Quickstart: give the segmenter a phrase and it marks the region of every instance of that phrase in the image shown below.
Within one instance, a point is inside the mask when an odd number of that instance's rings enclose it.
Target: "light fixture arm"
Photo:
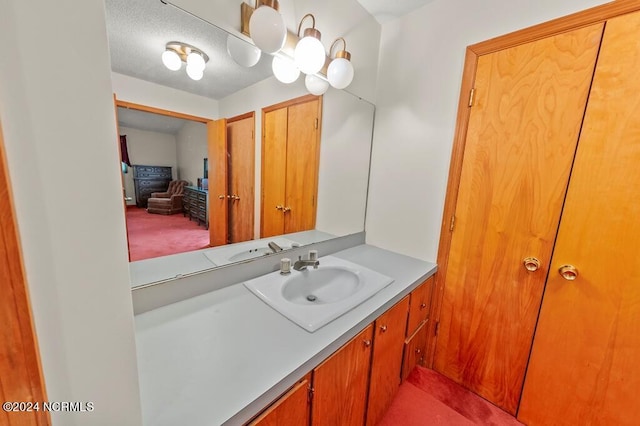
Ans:
[[[305,37],[308,30],[313,30],[317,31],[315,28],[315,17],[311,14],[306,14],[301,20],[298,27],[297,36],[302,37],[300,36],[302,25],[305,19],[309,17],[312,19],[312,27],[310,28],[305,29]]]
[[[329,50],[329,55],[331,58],[333,50],[337,43],[341,41],[343,44],[343,50],[339,50],[335,55],[334,58],[343,58],[349,60],[351,59],[351,54],[346,49],[347,45],[346,44],[346,40],[342,37],[338,37],[331,45],[331,46]]]

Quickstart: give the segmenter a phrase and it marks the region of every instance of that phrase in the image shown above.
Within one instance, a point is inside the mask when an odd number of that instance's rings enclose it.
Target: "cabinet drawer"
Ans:
[[[423,322],[416,332],[405,341],[402,371],[402,380],[403,382],[416,365],[420,365],[424,366],[428,329],[427,322]]]
[[[413,335],[420,325],[428,320],[431,300],[432,288],[434,280],[434,276],[432,276],[411,292],[408,323],[407,330],[407,336]]]

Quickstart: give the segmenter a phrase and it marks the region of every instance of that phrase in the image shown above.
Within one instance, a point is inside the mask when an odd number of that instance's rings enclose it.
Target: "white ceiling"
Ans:
[[[264,79],[271,75],[271,56],[261,58],[257,65],[251,68],[245,68],[234,62],[227,52],[226,47],[228,33],[213,25],[160,0],[105,0],[106,10],[106,19],[112,71],[214,99],[221,99],[241,89]],[[166,44],[171,41],[183,42],[197,47],[209,56],[203,79],[199,81],[191,80],[186,74],[184,65],[179,71],[171,71],[162,64],[161,57]]]
[[[246,68],[236,64],[226,50],[227,37],[234,37],[223,30],[172,5],[164,3],[160,0],[105,0],[107,28],[112,70],[118,73],[214,99],[221,99],[239,90],[271,76],[271,56],[265,54],[253,68]],[[193,81],[187,76],[183,66],[179,71],[170,71],[162,64],[161,55],[169,41],[179,41],[198,47],[210,57],[201,81]],[[125,127],[174,134],[182,127],[185,121],[164,116],[119,108],[119,125]],[[356,0],[381,23],[397,18],[434,0]]]
[[[424,5],[435,0],[356,0],[380,23],[384,23],[404,15],[423,6]]]

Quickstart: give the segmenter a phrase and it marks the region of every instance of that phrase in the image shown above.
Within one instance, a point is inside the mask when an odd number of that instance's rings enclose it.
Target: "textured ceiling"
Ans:
[[[257,65],[251,68],[246,68],[236,64],[226,51],[228,33],[215,26],[160,0],[105,0],[107,29],[109,42],[112,71],[214,99],[221,99],[239,90],[271,76],[270,56],[261,58]],[[160,60],[166,44],[171,41],[179,41],[198,47],[209,56],[203,79],[199,81],[192,80],[187,76],[184,65],[179,71],[169,71]]]

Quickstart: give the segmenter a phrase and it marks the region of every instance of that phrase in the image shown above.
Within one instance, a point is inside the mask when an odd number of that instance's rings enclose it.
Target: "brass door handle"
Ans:
[[[540,262],[537,258],[533,257],[527,257],[523,260],[523,264],[526,270],[530,272],[534,272],[538,270],[540,267]]]
[[[286,213],[292,210],[291,209],[290,207],[284,207],[283,209],[283,213]]]
[[[284,207],[281,205],[277,205],[276,208],[276,210],[283,210]]]
[[[562,265],[558,270],[561,276],[565,279],[569,281],[571,281],[575,280],[578,276],[578,271],[576,267],[572,265]]]
[[[235,201],[239,201],[240,199],[240,197],[234,194],[230,196],[230,198]]]
[[[381,332],[386,332],[388,328],[386,325],[381,325],[380,328]]]
[[[372,343],[371,340],[364,340],[363,343],[365,347],[370,347]]]
[[[420,309],[421,310],[425,308],[426,308],[426,304],[425,303],[421,303],[419,307]]]
[[[221,195],[219,195],[218,198],[222,200],[226,197],[228,198],[230,196],[226,196],[223,194]]]

